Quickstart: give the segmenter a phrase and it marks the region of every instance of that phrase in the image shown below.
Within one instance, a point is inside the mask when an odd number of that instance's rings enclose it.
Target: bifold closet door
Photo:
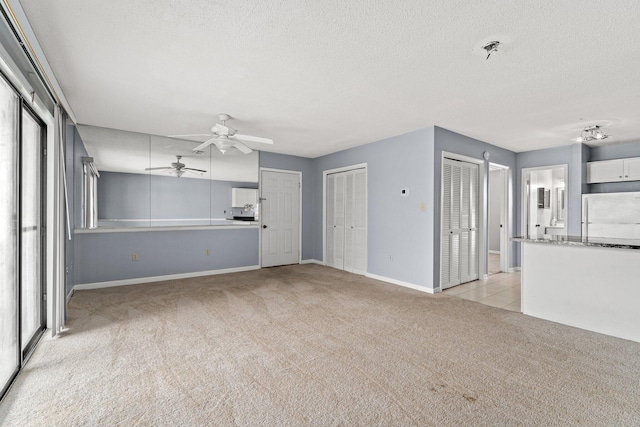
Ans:
[[[326,265],[360,274],[366,274],[366,207],[366,169],[362,168],[327,175],[326,180],[325,227]]]
[[[335,268],[344,269],[344,246],[345,224],[345,179],[344,174],[331,174],[327,176],[326,197],[326,264]]]
[[[477,279],[478,273],[478,165],[449,159],[444,159],[442,168],[443,200],[441,225],[442,229],[441,242],[441,288],[445,289],[455,285]]]
[[[366,274],[366,173],[365,169],[358,169],[352,171],[346,172],[345,183],[345,231],[344,270],[359,274]]]

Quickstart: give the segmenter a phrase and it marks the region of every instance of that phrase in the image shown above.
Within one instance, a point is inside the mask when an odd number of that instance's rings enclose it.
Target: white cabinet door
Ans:
[[[640,180],[640,158],[630,158],[628,159],[624,159],[623,164],[624,162],[624,179],[629,181],[636,180]]]
[[[232,188],[232,207],[243,207],[246,205],[251,205],[255,207],[257,202],[258,189],[242,188]]]
[[[587,183],[593,183],[614,182],[623,180],[623,159],[616,159],[618,160],[613,160],[590,162],[587,165]]]

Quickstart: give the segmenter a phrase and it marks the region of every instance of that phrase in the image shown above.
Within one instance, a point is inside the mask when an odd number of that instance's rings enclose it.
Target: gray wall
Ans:
[[[258,265],[258,228],[248,228],[246,229],[219,229],[199,230],[90,233],[75,235],[75,283],[80,284],[187,273]],[[139,256],[139,261],[132,261],[132,255],[135,251]],[[205,255],[205,248],[211,248],[210,256]]]
[[[315,178],[313,165],[315,160],[308,158],[264,152],[260,152],[260,167],[302,172],[302,237],[301,260],[320,260],[323,258],[318,258],[315,249],[316,241],[316,237],[314,233],[314,212],[318,209],[322,209],[322,203],[318,206],[314,191],[315,187]]]
[[[315,174],[314,193],[317,207],[313,213],[312,221],[314,229],[314,259],[323,260],[323,171],[367,162],[368,208],[368,273],[407,282],[429,288],[433,288],[433,251],[434,177],[433,165],[434,127],[424,129],[314,159]],[[409,188],[409,195],[403,198],[400,192],[401,188]],[[420,210],[421,203],[425,204],[425,211]]]
[[[128,219],[225,218],[231,207],[231,189],[235,187],[246,188],[258,188],[258,183],[254,183],[208,180],[180,177],[108,172],[102,172],[98,182],[98,213],[99,219]]]
[[[65,241],[65,260],[66,282],[66,291],[67,295],[72,291],[74,284],[74,272],[75,264],[74,255],[75,249],[74,247],[75,243],[73,231],[80,222],[81,218],[82,182],[82,158],[88,155],[80,136],[74,125],[67,125],[65,131],[65,175],[67,191],[66,193],[67,197],[66,203],[68,217],[67,220],[70,230],[71,238],[69,241],[69,229],[66,230]]]
[[[509,167],[511,171],[516,171],[516,153],[439,127],[435,127],[434,190],[435,204],[434,229],[439,231],[441,227],[441,170],[443,151],[464,155],[476,159],[483,159],[483,154],[486,150],[490,155],[490,162]],[[440,233],[436,232],[433,238],[434,268],[433,283],[439,284],[440,278]],[[487,207],[488,182],[489,170],[489,162],[484,162],[485,181],[480,184],[485,203],[481,208],[486,211]],[[520,265],[515,263],[516,243],[511,243],[508,248],[509,253],[510,267]],[[511,202],[517,204],[518,198],[516,189],[511,185]],[[487,236],[488,220],[485,216],[484,223],[480,225],[485,236]],[[511,224],[516,224],[515,217],[516,210],[512,207],[512,213]],[[489,264],[485,262],[484,270],[486,272]],[[513,185],[513,176],[508,178]],[[517,229],[512,228],[512,233]],[[489,248],[485,245],[485,251]],[[487,239],[484,244],[488,244]]]

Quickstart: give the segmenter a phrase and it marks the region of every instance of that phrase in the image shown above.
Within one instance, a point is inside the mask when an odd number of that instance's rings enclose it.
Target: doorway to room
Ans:
[[[487,209],[488,225],[488,229],[487,238],[488,242],[487,261],[487,275],[490,275],[509,271],[509,231],[510,227],[509,216],[509,168],[495,163],[489,163],[489,169],[488,192],[488,205]]]
[[[566,218],[567,195],[566,191],[568,179],[568,165],[555,165],[543,167],[523,168],[522,173],[522,235],[528,237],[535,238],[545,234],[556,235],[567,235]]]

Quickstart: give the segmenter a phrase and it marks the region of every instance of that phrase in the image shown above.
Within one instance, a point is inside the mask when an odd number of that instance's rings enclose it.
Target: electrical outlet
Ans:
[[[139,257],[137,253],[132,253],[132,261],[138,261]]]
[[[211,252],[210,248],[206,248],[205,251],[205,255],[208,256],[212,253]]]

